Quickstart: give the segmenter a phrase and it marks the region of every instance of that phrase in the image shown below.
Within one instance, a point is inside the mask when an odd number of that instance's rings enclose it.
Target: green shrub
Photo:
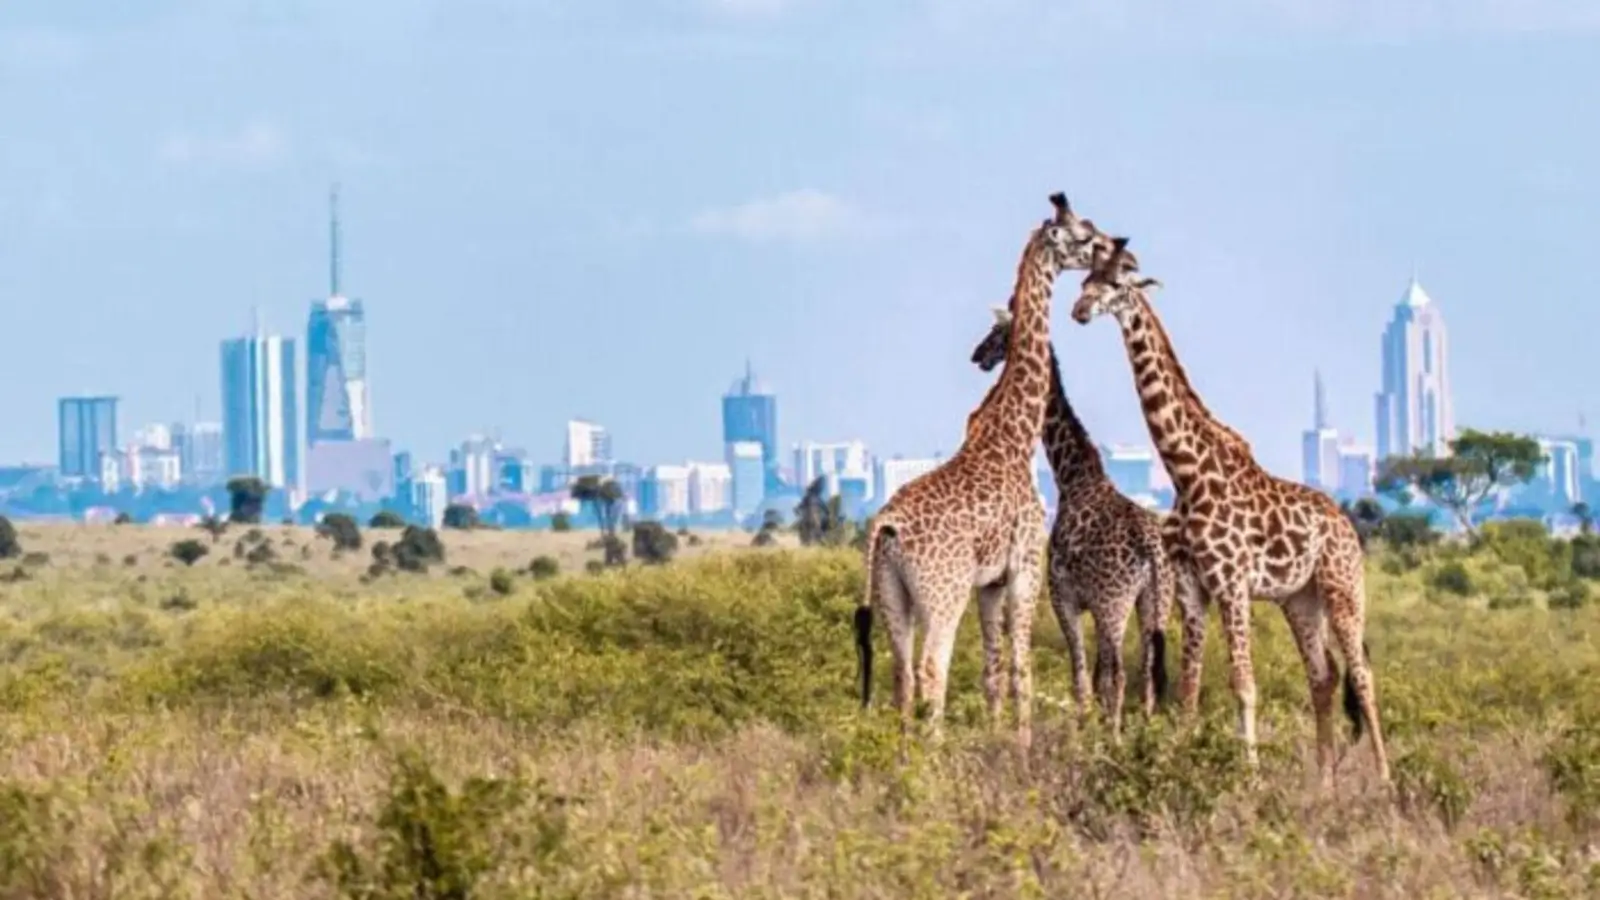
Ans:
[[[509,595],[515,591],[515,580],[513,574],[503,567],[496,567],[489,575],[489,587],[496,593],[503,596]]]
[[[556,576],[560,570],[560,564],[555,558],[548,555],[541,555],[531,560],[527,568],[527,574],[536,580],[543,580]]]
[[[1586,581],[1574,579],[1550,592],[1548,599],[1548,605],[1550,609],[1569,610],[1578,609],[1588,605],[1592,596],[1592,589]]]
[[[10,520],[4,516],[0,516],[0,559],[8,559],[20,556],[23,551],[16,531]]]
[[[536,874],[546,874],[565,861],[567,828],[564,799],[547,793],[542,783],[530,785],[517,778],[469,778],[455,792],[445,785],[418,753],[402,752],[393,763],[388,792],[374,822],[376,836],[359,845],[339,839],[333,842],[314,871],[319,879],[334,886],[342,896],[364,900],[411,900],[415,898],[467,898],[479,895],[481,884],[513,851],[524,851],[518,861]],[[519,839],[506,841],[507,821],[531,804],[536,806],[531,822],[523,815],[514,827]]]
[[[318,535],[330,539],[337,550],[345,550],[352,551],[360,549],[362,542],[361,534],[354,518],[345,513],[333,512],[324,516],[316,529]]]
[[[1403,808],[1412,815],[1428,812],[1436,815],[1447,829],[1454,829],[1462,820],[1476,795],[1475,787],[1450,760],[1425,744],[1401,755],[1395,761],[1393,770],[1396,789]]]
[[[368,527],[375,529],[400,529],[405,527],[407,523],[399,513],[391,510],[380,510],[370,519]]]
[[[1432,587],[1441,591],[1464,597],[1472,595],[1476,589],[1472,576],[1460,561],[1450,560],[1440,565],[1433,573],[1429,580]]]
[[[209,553],[209,548],[199,540],[191,539],[185,539],[173,543],[169,549],[169,556],[187,566],[192,566]],[[123,560],[126,565],[133,565],[137,564],[137,558],[131,554]]]

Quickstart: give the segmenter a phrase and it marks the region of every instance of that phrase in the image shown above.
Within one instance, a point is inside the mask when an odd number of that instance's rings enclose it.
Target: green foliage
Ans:
[[[260,523],[266,497],[269,491],[268,486],[259,478],[251,476],[239,476],[229,480],[226,487],[230,498],[230,506],[229,521],[236,523],[253,524]]]
[[[113,519],[113,525],[124,525],[132,523],[132,517],[127,511],[119,511]]]
[[[187,566],[192,566],[209,553],[209,548],[199,540],[191,539],[185,539],[173,543],[169,549],[169,556]]]
[[[1547,603],[1550,609],[1567,610],[1579,609],[1589,605],[1592,599],[1592,589],[1587,582],[1575,579],[1568,582],[1555,589],[1549,594]]]
[[[617,529],[624,498],[620,485],[612,479],[604,479],[594,475],[584,475],[574,482],[571,488],[571,496],[575,501],[590,508],[603,535],[614,535]]]
[[[23,551],[16,530],[10,520],[4,516],[0,516],[0,559],[8,559],[20,556]]]
[[[1439,566],[1433,573],[1429,580],[1434,589],[1459,596],[1470,596],[1476,592],[1476,587],[1470,573],[1462,562],[1455,560],[1450,560]]]
[[[632,551],[634,557],[647,564],[663,564],[669,562],[677,551],[678,537],[657,522],[648,520],[636,523],[632,535]]]
[[[402,532],[400,539],[391,546],[390,555],[395,566],[404,571],[421,573],[426,572],[430,564],[445,562],[445,549],[439,536],[434,529],[408,525]]]
[[[333,512],[325,515],[317,527],[317,534],[332,541],[337,550],[358,551],[362,545],[362,538],[355,519],[346,513]]]
[[[227,521],[216,516],[207,516],[200,521],[197,527],[206,532],[211,538],[213,544],[219,542],[222,535],[227,531],[228,525]]]
[[[0,782],[0,898],[50,897],[54,892],[50,875],[53,861],[67,849],[55,796],[8,782]]]
[[[1414,815],[1426,812],[1437,816],[1447,829],[1454,829],[1464,818],[1476,795],[1476,786],[1445,756],[1426,744],[1397,756],[1393,766],[1393,775],[1398,796],[1404,809]]]
[[[1083,785],[1067,815],[1091,835],[1107,839],[1124,820],[1144,829],[1164,817],[1187,828],[1204,828],[1226,798],[1246,786],[1243,748],[1225,717],[1210,715],[1193,728],[1178,730],[1165,728],[1160,718],[1133,728],[1120,744],[1104,740],[1090,745],[1083,767]],[[1270,746],[1262,746],[1264,756],[1274,753]]]
[[[554,557],[547,555],[541,555],[531,560],[527,568],[528,575],[535,580],[544,580],[558,575],[560,571],[560,564]]]
[[[479,895],[481,888],[504,859],[514,854],[541,876],[563,863],[566,837],[565,799],[548,793],[541,781],[531,785],[518,778],[468,778],[456,792],[443,783],[419,753],[400,752],[392,765],[388,793],[374,824],[377,835],[362,846],[338,839],[331,845],[315,871],[320,880],[333,884],[342,896],[356,900],[462,900]],[[538,806],[530,827],[506,828],[505,822],[531,803]]]
[[[489,579],[489,586],[491,590],[502,596],[510,595],[515,589],[515,579],[513,574],[508,570],[502,567],[497,567],[491,571]]]
[[[566,512],[558,511],[551,515],[551,531],[559,533],[569,532],[571,529],[571,518]]]
[[[470,530],[480,527],[481,523],[476,508],[468,504],[452,503],[445,508],[442,518],[442,527],[460,530]]]
[[[1438,541],[1439,533],[1433,529],[1426,515],[1411,513],[1398,513],[1383,518],[1376,528],[1376,535],[1389,547],[1397,549],[1409,549],[1429,547]]]
[[[407,524],[403,516],[392,510],[385,509],[378,512],[370,519],[368,527],[375,529],[402,529]]]
[[[1565,801],[1568,820],[1576,828],[1588,828],[1600,823],[1600,720],[1589,717],[1564,729],[1547,749],[1541,760],[1552,790]]]
[[[1495,490],[1524,483],[1533,477],[1544,457],[1535,438],[1508,432],[1484,432],[1465,428],[1451,442],[1449,456],[1436,456],[1420,451],[1405,457],[1392,457],[1380,463],[1377,484],[1382,492],[1398,498],[1408,497],[1413,490],[1453,513],[1466,529],[1474,530],[1472,511]]]
[[[1571,566],[1573,574],[1579,577],[1593,579],[1600,579],[1600,537],[1593,534],[1580,534],[1571,541]]]

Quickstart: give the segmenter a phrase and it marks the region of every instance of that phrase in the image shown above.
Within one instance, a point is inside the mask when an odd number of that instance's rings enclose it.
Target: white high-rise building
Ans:
[[[886,502],[903,486],[913,480],[937,468],[944,460],[937,458],[923,458],[909,459],[896,457],[879,461],[876,467],[876,490],[873,495],[875,502]]]
[[[227,476],[256,476],[272,487],[298,490],[300,477],[294,339],[265,334],[258,324],[255,334],[221,342],[221,382],[226,448]]]
[[[443,516],[449,502],[449,495],[446,477],[443,470],[434,466],[429,466],[411,479],[411,506],[416,519],[433,528],[439,528],[442,524]]]
[[[1339,473],[1337,488],[1340,494],[1349,497],[1364,497],[1373,494],[1376,462],[1371,448],[1352,444],[1339,446],[1338,453],[1338,463]]]
[[[865,443],[858,440],[828,443],[808,441],[796,445],[794,456],[795,475],[798,486],[804,489],[819,477],[828,478],[830,485],[836,485],[839,478],[860,479],[867,481],[868,493],[872,494],[873,467]]]
[[[1551,499],[1569,507],[1582,499],[1579,457],[1579,449],[1575,441],[1563,439],[1542,437],[1537,439],[1540,450],[1545,458],[1536,476],[1538,484],[1547,491]]]
[[[565,462],[568,469],[605,465],[612,462],[612,447],[610,435],[604,427],[586,420],[576,419],[567,421],[566,432]]]
[[[714,513],[729,509],[732,504],[732,472],[727,463],[690,462],[687,466],[688,472],[688,490],[689,512],[696,515]]]
[[[1448,442],[1456,435],[1448,366],[1448,342],[1445,324],[1437,306],[1413,277],[1382,337],[1382,387],[1376,398],[1376,422],[1377,452],[1379,459],[1421,451],[1443,456],[1449,453]]]
[[[194,484],[210,484],[224,478],[226,466],[226,445],[222,423],[215,422],[195,422],[191,423],[173,423],[170,427],[173,448],[178,451],[183,479]]]

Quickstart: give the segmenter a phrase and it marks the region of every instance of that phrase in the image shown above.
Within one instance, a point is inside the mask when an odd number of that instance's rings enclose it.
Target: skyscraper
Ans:
[[[341,235],[338,204],[338,188],[336,184],[330,195],[330,292],[327,299],[313,301],[307,325],[307,393],[306,442],[309,449],[322,441],[348,441],[364,439],[373,436],[366,367],[366,341],[364,307],[360,299],[346,297],[341,290]]]
[[[748,360],[745,375],[734,382],[722,399],[723,438],[725,445],[747,441],[761,444],[767,491],[772,492],[780,488],[778,445],[777,398],[767,387],[756,379]]]
[[[299,445],[297,428],[296,391],[293,338],[266,335],[258,322],[255,334],[221,342],[221,386],[228,476],[251,475],[258,477],[272,487],[299,489]]]
[[[1441,456],[1448,454],[1448,441],[1454,437],[1454,419],[1448,367],[1448,341],[1443,317],[1435,304],[1413,276],[1382,337],[1382,387],[1376,398],[1376,439],[1379,459],[1426,450]]]
[[[589,467],[606,466],[613,462],[611,437],[605,427],[586,420],[574,419],[568,421],[565,452],[565,463],[569,470]]]
[[[1341,484],[1340,442],[1338,431],[1329,425],[1324,387],[1319,370],[1314,372],[1314,396],[1313,427],[1302,434],[1303,466],[1303,483],[1330,493],[1338,492]]]
[[[60,398],[58,406],[59,456],[59,473],[64,477],[99,479],[101,471],[101,455],[117,449],[117,398],[113,396],[80,396]]]

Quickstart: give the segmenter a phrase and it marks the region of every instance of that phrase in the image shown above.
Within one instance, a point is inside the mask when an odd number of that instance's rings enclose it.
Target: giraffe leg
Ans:
[[[1250,644],[1250,613],[1251,597],[1247,583],[1243,579],[1237,578],[1230,581],[1217,580],[1216,590],[1211,592],[1219,604],[1226,643],[1230,673],[1230,682],[1238,707],[1238,734],[1245,744],[1247,763],[1254,770],[1258,764],[1256,725],[1256,690]]]
[[[913,718],[915,675],[913,665],[915,626],[911,591],[906,587],[897,558],[890,547],[885,547],[886,552],[881,552],[876,562],[875,585],[876,606],[884,620],[892,654],[894,703],[900,715],[902,734],[908,729]]]
[[[1338,670],[1327,646],[1323,603],[1314,583],[1287,599],[1283,605],[1284,613],[1305,666],[1315,718],[1319,780],[1324,790],[1331,789],[1333,782],[1334,745],[1333,716],[1333,701],[1338,682]]]
[[[982,681],[991,728],[999,726],[1002,715],[1004,678],[1002,651],[1002,632],[1006,586],[1004,582],[980,588],[978,592],[979,616],[982,636],[983,662]]]
[[[936,741],[942,738],[948,683],[948,675],[954,648],[956,634],[964,604],[958,604],[960,591],[971,589],[963,587],[947,589],[930,598],[927,626],[919,668],[919,689],[928,709],[929,732]]]
[[[1037,504],[1025,514],[1016,540],[1013,564],[1007,592],[1007,621],[1010,634],[1011,674],[1012,695],[1014,699],[1018,744],[1025,751],[1030,747],[1032,738],[1033,686],[1031,660],[1033,619],[1047,542],[1043,504]]]
[[[1090,699],[1090,684],[1081,623],[1082,608],[1078,603],[1073,590],[1060,566],[1052,563],[1049,572],[1049,583],[1050,603],[1067,645],[1072,671],[1074,701],[1080,718],[1088,711]]]
[[[1180,709],[1185,718],[1197,715],[1206,627],[1206,610],[1198,581],[1190,565],[1185,562],[1175,567],[1175,588],[1183,629],[1182,664],[1178,692]]]
[[[1120,731],[1126,684],[1126,671],[1122,651],[1128,620],[1134,606],[1134,597],[1127,595],[1113,595],[1107,603],[1106,597],[1095,609],[1097,646],[1096,657],[1097,690],[1102,708],[1108,719],[1114,740],[1120,740]]]
[[[1349,584],[1340,579],[1321,578],[1320,590],[1325,601],[1332,632],[1339,645],[1347,670],[1347,690],[1353,689],[1359,703],[1362,720],[1371,741],[1375,765],[1381,782],[1389,783],[1390,775],[1378,712],[1375,682],[1366,650],[1364,638],[1364,588],[1359,570]]]

